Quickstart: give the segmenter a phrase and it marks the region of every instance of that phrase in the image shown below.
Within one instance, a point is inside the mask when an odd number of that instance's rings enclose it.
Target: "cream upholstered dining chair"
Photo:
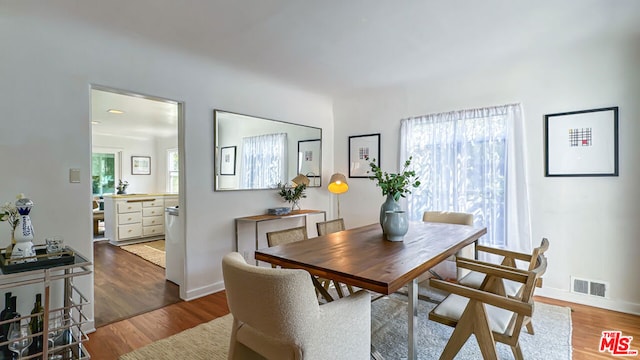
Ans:
[[[514,298],[521,298],[524,288],[523,284],[507,279],[501,279],[493,277],[487,277],[483,272],[472,271],[460,279],[458,283],[462,285],[478,289],[480,288],[487,289],[491,289],[492,292]],[[528,263],[527,270],[533,270],[536,265],[536,260],[539,255],[545,254],[549,247],[549,239],[543,238],[539,246],[533,249],[532,253],[528,254],[497,248],[480,245],[477,247],[477,251],[497,255],[502,257],[500,265],[512,268],[518,268],[517,262],[523,262]],[[531,319],[527,317],[525,324],[529,333],[533,335],[534,331]],[[542,278],[539,278],[535,287],[542,287]],[[476,263],[483,264],[488,264],[480,261],[468,260]]]
[[[499,265],[481,264],[461,258],[457,259],[458,266],[478,272],[483,272],[488,278],[508,279],[522,284],[523,288],[520,298],[514,298],[494,293],[482,287],[477,289],[436,279],[430,279],[430,286],[451,293],[429,313],[429,319],[455,328],[440,357],[441,360],[453,359],[472,334],[476,337],[483,359],[497,359],[495,342],[499,342],[509,345],[516,360],[522,360],[523,356],[519,341],[519,336],[526,321],[532,317],[534,309],[533,293],[537,283],[546,270],[547,266],[547,261],[544,255],[538,255],[534,262],[536,266],[531,270],[523,270]]]
[[[309,272],[299,269],[276,269],[249,265],[239,253],[229,253],[222,259],[222,267],[228,305],[234,320],[230,342],[229,359],[322,359],[359,359],[366,360],[370,359],[371,330],[370,295],[365,291],[322,305],[318,304]]]
[[[338,219],[321,222],[317,222],[316,224],[318,236],[322,236],[328,234],[345,230],[344,219],[339,217]]]
[[[460,212],[436,211],[425,211],[423,214],[423,222],[432,222],[465,225],[473,225],[474,220],[473,218],[473,214]],[[457,256],[462,256],[466,258],[474,258],[474,245],[469,245],[458,252]],[[469,273],[466,270],[458,269],[457,274],[458,279]],[[430,270],[430,273],[438,278],[442,279],[442,277],[438,274],[436,270]],[[455,257],[451,257],[449,261],[455,261]],[[423,276],[419,281],[426,280]]]

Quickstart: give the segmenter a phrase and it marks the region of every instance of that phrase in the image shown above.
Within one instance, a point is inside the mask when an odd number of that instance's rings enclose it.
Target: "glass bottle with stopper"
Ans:
[[[36,255],[35,251],[33,247],[34,232],[30,217],[30,212],[33,206],[33,201],[27,198],[19,198],[15,204],[19,214],[19,219],[14,234],[16,242],[11,254],[11,259],[31,257],[28,261],[36,261],[35,255]]]

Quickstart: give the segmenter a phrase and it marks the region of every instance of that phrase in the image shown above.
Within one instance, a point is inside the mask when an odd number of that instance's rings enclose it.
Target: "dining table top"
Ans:
[[[315,275],[384,294],[392,293],[468,245],[474,243],[487,232],[486,227],[427,222],[411,222],[403,241],[389,241],[385,239],[380,224],[372,224],[292,243],[256,250],[255,259],[286,268],[297,268],[306,270]]]

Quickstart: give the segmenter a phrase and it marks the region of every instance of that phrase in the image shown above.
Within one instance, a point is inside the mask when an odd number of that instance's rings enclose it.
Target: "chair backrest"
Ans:
[[[532,261],[529,262],[529,265],[528,270],[531,270],[530,271],[534,269],[536,265],[536,261],[533,259],[537,259],[539,255],[544,255],[544,253],[548,250],[549,246],[549,242],[547,238],[542,238],[540,246],[533,249],[532,254],[532,258],[531,256]]]
[[[320,236],[336,232],[345,230],[344,220],[341,218],[338,219],[321,222],[316,223],[317,231],[319,236]]]
[[[301,226],[303,227],[299,227],[276,231],[267,233],[267,238],[268,246],[271,247],[279,245],[308,239],[306,226]]]
[[[296,339],[307,337],[311,330],[309,326],[319,317],[319,306],[310,274],[306,271],[298,269],[274,269],[249,265],[239,253],[235,252],[224,256],[222,263],[223,276],[229,308],[235,319],[257,331],[277,339],[299,343]]]
[[[464,225],[473,225],[473,214],[458,212],[432,211],[425,211],[423,215],[423,222],[434,222],[455,224]]]

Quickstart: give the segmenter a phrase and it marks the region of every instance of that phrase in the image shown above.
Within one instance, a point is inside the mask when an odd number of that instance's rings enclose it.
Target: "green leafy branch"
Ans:
[[[278,183],[277,188],[278,186],[278,193],[282,198],[290,203],[298,201],[302,198],[306,198],[305,189],[306,191],[306,184],[301,184],[294,187],[292,186],[287,186],[286,184]]]
[[[412,188],[416,188],[420,186],[420,182],[417,177],[415,171],[409,169],[412,157],[409,157],[409,159],[405,161],[403,169],[400,173],[391,173],[383,172],[380,167],[376,164],[374,159],[369,163],[371,170],[366,172],[374,174],[368,178],[376,181],[376,186],[381,187],[383,195],[391,195],[396,202],[402,197],[406,197],[406,194],[410,194]],[[370,158],[366,158],[367,162]]]

